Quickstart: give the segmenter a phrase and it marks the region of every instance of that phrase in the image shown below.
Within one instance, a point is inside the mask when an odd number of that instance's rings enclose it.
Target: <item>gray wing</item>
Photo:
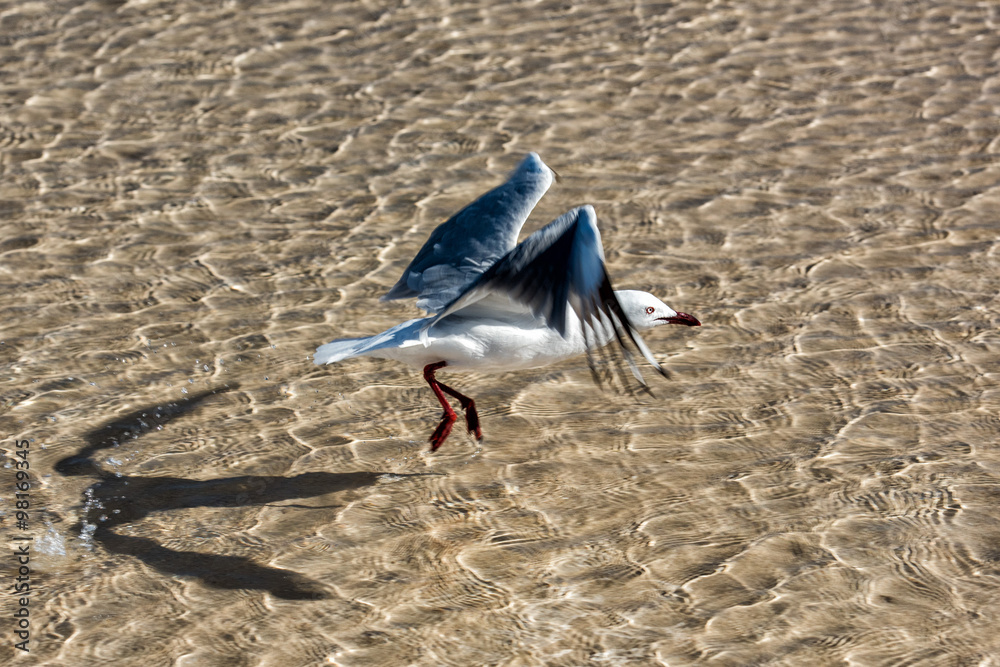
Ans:
[[[570,325],[569,308],[573,310],[581,327],[589,353],[612,339],[616,340],[633,374],[641,384],[645,383],[634,362],[625,340],[630,341],[660,374],[667,376],[625,314],[616,296],[606,269],[602,244],[593,207],[586,205],[571,210],[528,237],[488,269],[424,327],[424,332],[441,319],[488,297],[500,295],[529,308],[535,317],[542,318],[565,338]]]
[[[394,286],[381,300],[385,301],[417,296],[417,306],[434,314],[455,298],[473,281],[515,246],[521,229],[532,209],[551,184],[554,172],[545,165],[537,154],[532,152],[526,156],[505,183],[481,196],[435,229]]]

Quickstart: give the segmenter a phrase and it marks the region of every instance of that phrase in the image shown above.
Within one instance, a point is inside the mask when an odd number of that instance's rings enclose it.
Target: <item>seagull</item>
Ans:
[[[411,319],[371,337],[334,340],[316,349],[314,364],[323,365],[361,356],[395,360],[423,370],[423,376],[445,412],[429,441],[433,452],[447,439],[458,416],[445,395],[455,398],[464,410],[468,432],[481,441],[482,431],[475,401],[437,379],[435,373],[443,368],[499,372],[540,367],[585,353],[597,381],[592,353],[615,340],[634,377],[646,387],[626,342],[630,342],[661,375],[668,377],[638,333],[665,324],[701,326],[693,315],[675,311],[649,292],[613,289],[607,271],[594,208],[588,204],[570,210],[518,243],[519,232],[531,211],[550,186],[555,175],[534,152],[528,154],[504,183],[483,195],[436,228],[396,283],[381,301],[417,297],[416,305],[429,313],[428,317]]]

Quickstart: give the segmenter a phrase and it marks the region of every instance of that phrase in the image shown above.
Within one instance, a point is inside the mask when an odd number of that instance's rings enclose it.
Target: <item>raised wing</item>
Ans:
[[[464,291],[466,287],[515,246],[521,229],[531,211],[550,186],[554,174],[533,151],[526,156],[505,183],[483,195],[436,228],[393,287],[381,300],[391,300],[417,296],[417,306],[434,314]]]
[[[630,341],[659,373],[667,376],[625,314],[616,296],[604,263],[604,253],[593,207],[586,205],[569,211],[530,236],[490,267],[424,327],[424,332],[441,319],[486,298],[504,295],[509,299],[530,309],[535,317],[542,318],[565,338],[572,323],[581,326],[588,354],[612,340],[616,340],[633,374],[641,384],[645,383],[625,342]],[[577,317],[569,317],[570,308]]]

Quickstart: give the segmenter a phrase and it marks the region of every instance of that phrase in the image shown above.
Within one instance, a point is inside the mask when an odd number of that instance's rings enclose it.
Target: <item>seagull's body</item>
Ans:
[[[316,349],[315,364],[327,364],[362,355],[399,361],[424,370],[424,376],[446,413],[430,441],[436,450],[447,437],[457,417],[443,394],[458,398],[466,414],[468,428],[478,439],[482,436],[474,401],[437,380],[434,373],[442,368],[488,371],[508,371],[539,367],[596,350],[617,339],[636,379],[643,381],[624,342],[631,341],[658,372],[666,375],[637,332],[663,324],[701,325],[695,317],[675,311],[650,293],[629,290],[613,291],[604,264],[603,250],[592,206],[576,207],[517,244],[517,237],[529,213],[551,183],[554,175],[535,153],[528,154],[505,184],[491,190],[434,230],[425,244],[383,300],[417,296],[417,305],[433,314],[428,317],[409,320],[372,337],[336,340]]]
[[[449,368],[456,370],[499,371],[520,370],[543,366],[586,352],[582,336],[576,335],[567,341],[551,328],[523,326],[508,320],[477,320],[459,317],[447,319],[437,324],[422,342],[420,332],[434,318],[422,318],[407,321],[369,339],[360,339],[357,347],[340,348],[338,341],[319,347],[314,361],[321,364],[332,363],[348,357],[367,356],[394,360],[418,368],[444,361]]]
[[[504,311],[489,317],[477,317],[466,314],[448,316],[430,327],[434,317],[409,320],[369,338],[335,341],[318,348],[314,359],[317,364],[327,364],[351,357],[366,356],[395,360],[419,368],[442,361],[454,370],[500,371],[521,370],[539,367],[582,354],[587,350],[579,325],[571,329],[566,338],[533,316],[526,308],[523,313]],[[421,332],[426,326],[427,334],[422,341]]]
[[[394,360],[418,368],[444,361],[450,369],[501,372],[537,368],[580,355],[610,343],[616,336],[609,328],[599,330],[588,346],[584,337],[582,322],[571,309],[567,314],[569,320],[565,337],[543,319],[535,317],[529,309],[509,301],[504,309],[496,308],[487,314],[482,312],[490,305],[466,309],[435,322],[435,317],[417,318],[402,323],[372,337],[334,341],[318,348],[313,360],[318,364],[328,364],[352,357],[365,356]],[[686,316],[674,312],[649,293],[627,290],[614,292],[620,301],[627,297],[638,302],[642,296],[648,297],[650,305],[664,317]],[[422,341],[421,335],[426,329],[426,335]]]

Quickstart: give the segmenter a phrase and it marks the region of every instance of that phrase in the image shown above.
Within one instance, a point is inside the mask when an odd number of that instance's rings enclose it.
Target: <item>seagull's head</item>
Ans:
[[[614,292],[625,314],[633,326],[640,331],[649,329],[664,324],[680,324],[688,326],[701,326],[700,321],[692,315],[675,311],[652,294],[645,292],[633,290],[622,290]]]

